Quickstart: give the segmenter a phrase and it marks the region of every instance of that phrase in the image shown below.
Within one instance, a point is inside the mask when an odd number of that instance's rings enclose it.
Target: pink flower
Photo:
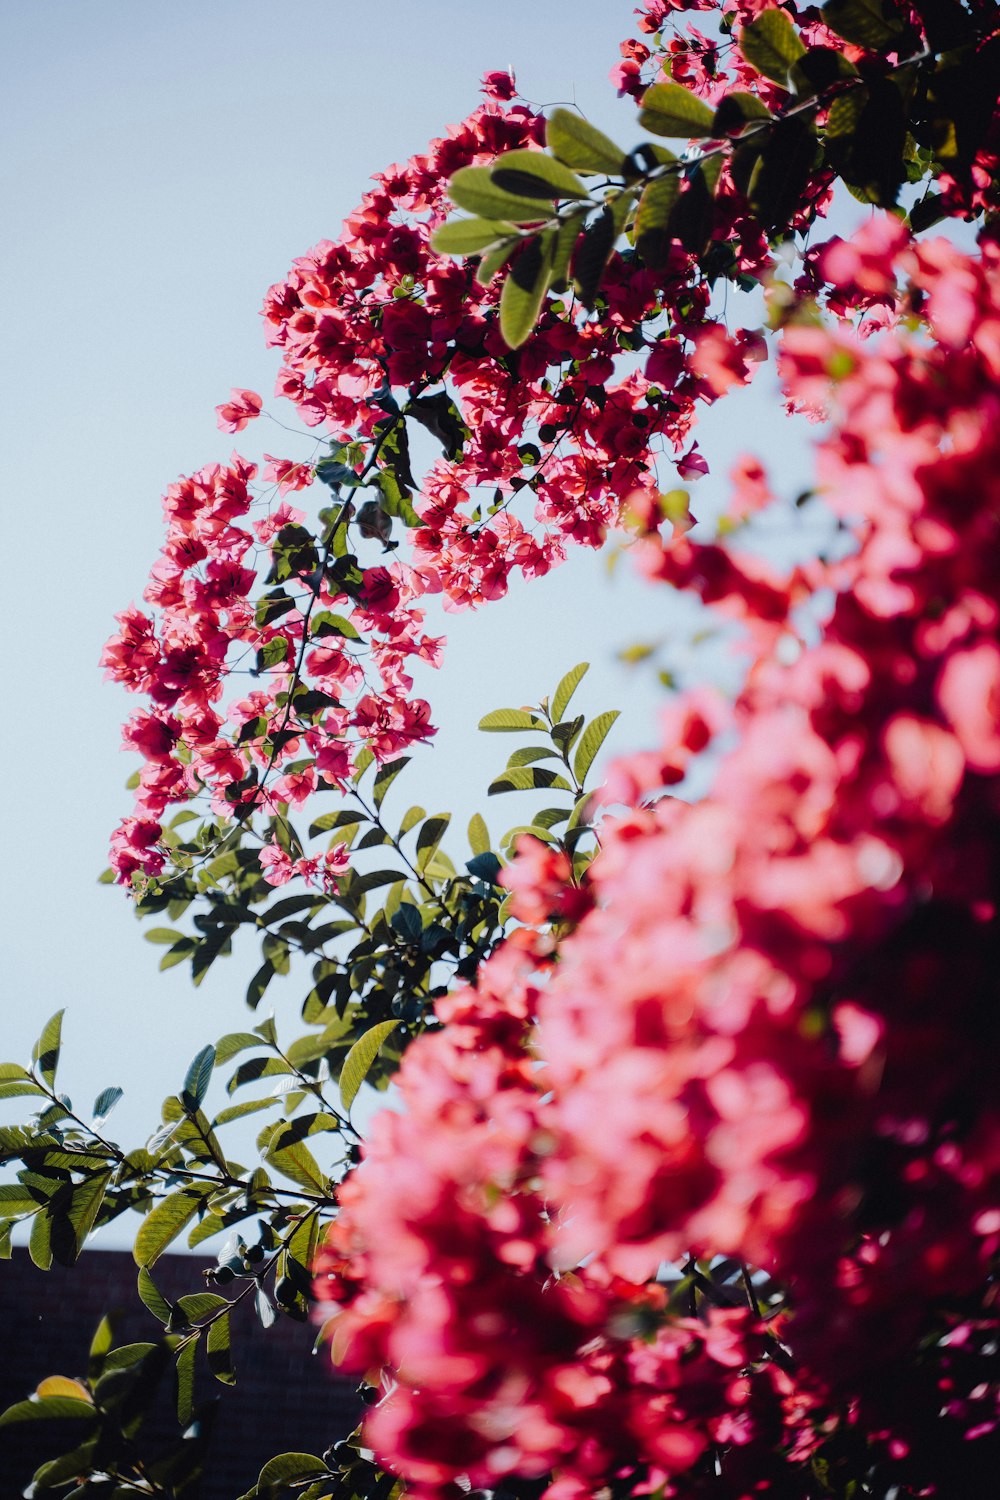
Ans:
[[[295,870],[290,855],[273,840],[261,850],[259,859],[264,878],[268,884],[277,887],[286,884],[293,877]]]
[[[262,405],[262,398],[256,393],[249,389],[232,388],[229,401],[216,407],[218,427],[223,431],[235,434],[247,426],[249,422],[259,416]]]
[[[481,83],[481,91],[487,98],[502,102],[510,100],[516,96],[516,89],[515,78],[513,70],[487,71],[483,76]]]

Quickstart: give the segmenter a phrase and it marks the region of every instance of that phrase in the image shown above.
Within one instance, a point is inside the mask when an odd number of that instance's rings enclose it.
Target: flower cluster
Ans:
[[[234,455],[229,465],[210,465],[171,486],[163,499],[168,535],[143,597],[154,613],[132,607],[117,616],[120,628],[101,657],[108,676],[150,702],[124,725],[123,745],[143,756],[134,814],[121,822],[112,839],[112,863],[120,879],[159,873],[165,865],[161,820],[168,806],[202,796],[218,819],[300,805],[321,785],[342,786],[351,773],[358,750],[366,747],[382,762],[432,733],[427,702],[411,697],[410,657],[438,662],[441,642],[422,634],[411,570],[398,562],[339,573],[334,555],[338,520],[322,557],[302,525],[303,515],[282,498],[272,509],[251,490],[257,468]],[[279,493],[303,485],[302,467],[272,458],[270,474]],[[288,583],[252,601],[262,557]],[[262,862],[272,884],[316,871],[274,859]],[[226,702],[228,679],[254,677],[261,684]],[[234,392],[228,412],[251,411],[250,392]],[[254,505],[261,518],[247,522]]]
[[[634,1492],[810,1495],[815,1464],[858,1449],[907,1493],[947,1494],[996,1448],[999,1412],[990,1366],[998,1330],[987,1275],[1000,1244],[1000,1118],[994,1085],[1000,1060],[992,978],[1000,951],[1000,781],[1000,257],[991,243],[969,258],[942,240],[914,246],[892,221],[820,251],[818,263],[841,304],[873,277],[924,319],[867,340],[803,316],[784,330],[780,365],[789,398],[824,402],[835,426],[817,455],[823,493],[857,548],[811,578],[838,591],[819,643],[807,646],[794,622],[804,577],[763,577],[737,554],[651,529],[641,550],[645,571],[736,609],[751,626],[758,657],[731,713],[692,699],[670,715],[662,750],[619,766],[612,779],[636,806],[603,825],[586,908],[555,954],[544,932],[512,940],[481,970],[475,987],[442,1003],[443,1032],[414,1044],[398,1077],[407,1115],[377,1118],[364,1164],[348,1183],[317,1287],[333,1305],[334,1357],[360,1372],[385,1363],[397,1382],[369,1420],[375,1449],[425,1495],[555,1472],[550,1495],[585,1495],[612,1479]],[[717,1306],[695,1323],[668,1306],[660,1269],[666,1261],[709,1267],[723,1255],[788,1289],[779,1320]],[[529,847],[506,880],[533,923],[558,911],[558,861]],[[710,797],[692,805],[665,793],[722,724],[739,739],[722,760]]]

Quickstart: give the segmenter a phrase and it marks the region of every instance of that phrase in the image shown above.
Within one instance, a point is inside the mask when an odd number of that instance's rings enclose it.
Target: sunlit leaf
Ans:
[[[585,729],[576,750],[574,758],[574,773],[578,782],[582,786],[593,763],[611,728],[619,716],[619,711],[608,711],[597,716]]]
[[[546,142],[549,149],[559,160],[575,170],[616,176],[622,174],[625,153],[610,139],[576,112],[561,107],[554,110],[546,123]]]
[[[371,1066],[385,1041],[401,1025],[397,1019],[379,1023],[363,1034],[347,1054],[340,1075],[340,1092],[344,1109],[349,1111]]]

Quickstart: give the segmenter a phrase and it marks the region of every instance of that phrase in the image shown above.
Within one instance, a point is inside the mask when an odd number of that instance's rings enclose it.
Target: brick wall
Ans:
[[[324,1356],[310,1354],[316,1330],[281,1316],[269,1330],[262,1329],[248,1300],[233,1313],[232,1339],[237,1385],[228,1389],[211,1378],[199,1354],[197,1400],[218,1394],[221,1403],[210,1456],[198,1500],[235,1500],[253,1484],[263,1463],[276,1452],[294,1450],[320,1454],[331,1442],[346,1435],[356,1423],[359,1409],[353,1385],[335,1379]],[[39,1272],[23,1250],[0,1266],[0,1310],[3,1346],[0,1362],[0,1410],[28,1395],[47,1374],[80,1375],[85,1370],[91,1337],[103,1313],[118,1312],[115,1344],[156,1339],[161,1326],[138,1300],[135,1289],[136,1267],[129,1252],[88,1250],[74,1268]],[[0,1430],[0,1500],[17,1500],[39,1464],[60,1450],[46,1443],[47,1424],[20,1424]],[[166,1254],[156,1263],[155,1280],[169,1299],[206,1288],[201,1269],[216,1262],[195,1256]],[[148,1429],[150,1449],[178,1434],[170,1379],[166,1379],[162,1405]]]

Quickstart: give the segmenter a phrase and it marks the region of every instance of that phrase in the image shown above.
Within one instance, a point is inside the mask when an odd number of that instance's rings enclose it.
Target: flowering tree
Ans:
[[[4,1064],[0,1093],[37,1096],[39,1114],[1,1139],[20,1176],[0,1193],[8,1224],[29,1219],[35,1263],[74,1262],[91,1228],[136,1209],[139,1295],[164,1328],[158,1340],[119,1351],[100,1333],[87,1381],[58,1380],[0,1420],[73,1419],[77,1446],[39,1469],[35,1492],[179,1495],[198,1479],[201,1372],[233,1380],[228,1318],[235,1299],[312,1322],[372,1407],[361,1434],[324,1455],[278,1454],[249,1495],[453,1497],[479,1488],[514,1496],[968,1496],[999,1460],[995,1259],[1000,1245],[997,972],[1000,803],[1000,252],[997,242],[1000,56],[997,7],[986,0],[834,0],[817,7],[647,0],[613,77],[638,103],[642,143],[627,153],[571,110],[534,114],[505,73],[485,77],[486,103],[422,154],[381,174],[336,241],[319,243],[264,300],[269,340],[282,354],[277,388],[317,439],[313,456],[208,466],[166,491],[166,540],[139,608],[125,610],[103,659],[110,675],[146,700],[124,731],[144,760],[111,859],[140,916],[191,924],[147,933],[198,979],[242,934],[263,949],[247,999],[255,1007],[277,975],[307,973],[302,1035],[288,1041],[271,1020],[202,1048],[146,1145],[128,1152],[106,1135],[109,1089],[86,1120],[55,1088],[59,1018],[47,1027],[30,1068]],[[448,817],[387,810],[410,747],[434,734],[430,704],[413,695],[412,659],[438,664],[444,643],[424,633],[425,594],[456,610],[481,604],[614,533],[626,535],[634,567],[738,622],[748,670],[734,702],[695,685],[666,702],[659,742],[587,780],[615,714],[575,713],[582,663],[535,709],[497,709],[480,728],[524,736],[489,792],[544,790],[549,804],[494,844],[480,815],[468,826],[469,858],[443,850]],[[763,561],[742,544],[774,497],[762,463],[744,459],[716,528],[695,528],[685,488],[708,464],[692,439],[698,413],[773,358],[790,409],[823,420],[809,504],[832,514],[841,544],[795,567]],[[226,1236],[209,1289],[169,1304],[156,1286],[155,1258],[185,1229],[191,1246]],[[186,1442],[152,1461],[138,1455],[145,1394],[172,1369]],[[350,1114],[361,1085],[392,1079],[404,1108],[380,1113],[362,1144]],[[856,235],[815,240],[838,184],[873,211]],[[260,1111],[260,1166],[231,1161],[220,1128]],[[217,412],[224,430],[241,433],[263,409],[257,393],[237,388]],[[226,1087],[240,1099],[209,1118],[202,1109],[212,1073],[239,1058]],[[974,254],[927,229],[956,217],[980,225]],[[759,324],[732,328],[718,291],[735,284]],[[689,767],[715,745],[711,791],[685,797]],[[419,427],[441,450],[418,474],[408,441]]]

